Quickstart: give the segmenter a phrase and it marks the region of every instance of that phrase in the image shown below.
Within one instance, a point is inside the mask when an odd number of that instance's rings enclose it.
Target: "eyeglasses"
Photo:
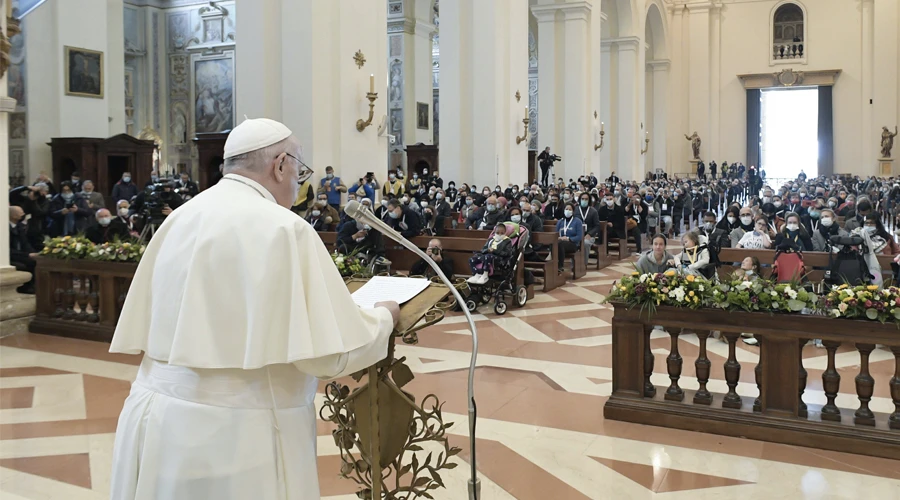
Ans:
[[[302,176],[306,174],[314,174],[314,170],[307,165],[301,160],[295,156],[289,153],[284,152],[285,155],[297,161],[301,168],[300,169],[299,175]]]

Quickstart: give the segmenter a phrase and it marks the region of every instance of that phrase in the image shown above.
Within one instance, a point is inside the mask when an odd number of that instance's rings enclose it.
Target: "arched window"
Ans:
[[[774,9],[771,26],[772,42],[772,63],[787,62],[798,62],[805,63],[806,57],[806,40],[805,11],[799,4],[792,2],[786,2],[779,5]]]

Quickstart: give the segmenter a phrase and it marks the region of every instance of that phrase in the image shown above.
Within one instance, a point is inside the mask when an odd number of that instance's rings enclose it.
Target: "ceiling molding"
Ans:
[[[838,69],[811,71],[795,71],[791,69],[785,69],[780,72],[737,75],[745,89],[754,89],[801,86],[831,86],[835,85],[836,81],[842,70]]]

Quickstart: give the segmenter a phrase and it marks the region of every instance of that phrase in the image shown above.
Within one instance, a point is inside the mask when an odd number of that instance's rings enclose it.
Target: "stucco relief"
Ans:
[[[530,77],[529,80],[529,137],[529,149],[536,150],[538,143],[538,77]]]

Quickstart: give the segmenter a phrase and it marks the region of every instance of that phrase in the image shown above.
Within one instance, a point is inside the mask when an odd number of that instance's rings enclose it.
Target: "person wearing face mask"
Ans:
[[[132,178],[130,172],[124,172],[120,181],[115,184],[112,190],[111,197],[116,200],[125,199],[130,201],[138,195],[138,187],[132,182]]]
[[[477,211],[479,207],[474,204],[474,195],[470,195],[464,198],[460,198],[460,207],[458,211],[458,217],[456,221],[456,227],[462,226],[463,227],[467,227],[467,222]]]
[[[412,172],[411,176],[406,185],[407,192],[416,192],[420,186],[424,185],[423,184],[417,172]]]
[[[394,199],[389,201],[387,208],[387,212],[388,218],[386,222],[396,231],[405,238],[409,239],[422,233],[422,218],[405,205],[399,200]]]
[[[480,285],[487,283],[489,277],[493,272],[498,260],[511,258],[514,250],[511,239],[507,235],[507,226],[501,223],[496,226],[493,233],[484,246],[481,252],[476,252],[469,260],[472,277],[468,279],[468,283]]]
[[[656,198],[652,193],[652,191],[648,191],[643,196],[643,202],[648,206],[647,219],[647,231],[648,237],[656,234],[659,224],[660,214],[659,216],[660,206]]]
[[[401,196],[405,193],[405,184],[402,179],[397,177],[397,173],[390,173],[388,182],[385,182],[383,186],[382,193],[383,197],[388,199]]]
[[[559,219],[563,216],[564,206],[560,201],[559,197],[555,192],[551,192],[549,199],[543,210],[543,219],[546,221],[554,221]]]
[[[755,218],[754,225],[754,229],[745,233],[737,244],[735,248],[760,249],[769,249],[773,247],[769,233],[768,220],[763,216]]]
[[[534,208],[540,205],[535,205],[526,202],[525,204],[520,207],[520,217],[521,219],[518,223],[526,227],[531,234],[544,231],[543,225],[543,221],[539,215],[539,211],[535,213]],[[511,210],[510,220],[514,222],[518,221],[513,220],[514,215]]]
[[[27,272],[31,274],[31,279],[26,283],[17,288],[17,293],[31,294],[35,293],[34,287],[35,271],[36,263],[34,258],[38,256],[38,250],[32,247],[28,241],[27,232],[28,221],[25,220],[26,213],[20,206],[12,205],[8,209],[9,219],[9,263],[13,265],[16,270]]]
[[[131,213],[129,201],[125,200],[119,200],[116,205],[116,220],[121,222],[127,229],[130,235],[135,238],[139,236],[134,229],[134,214]]]
[[[307,220],[310,221],[310,216],[319,217],[322,219],[326,232],[331,224],[337,224],[340,220],[340,213],[327,203],[327,195],[323,194],[319,194],[315,203],[311,206],[309,211],[307,214]],[[318,215],[312,213],[318,211]]]
[[[839,205],[837,211],[838,215],[846,218],[853,217],[856,211],[856,203],[857,199],[855,195],[850,194],[846,196],[846,201]]]
[[[855,229],[864,225],[865,217],[873,212],[873,204],[867,199],[861,199],[856,207],[855,214],[848,216],[845,220],[844,228],[847,232],[851,232]]]
[[[726,236],[730,236],[731,232],[740,226],[740,208],[735,206],[729,206],[724,217],[717,223],[716,227],[724,231]],[[729,239],[729,246],[730,244],[730,237]]]
[[[674,261],[674,257],[666,249],[668,239],[664,234],[657,234],[651,238],[651,251],[641,255],[636,265],[638,272],[643,274],[650,273],[662,273],[670,268],[669,262]]]
[[[626,219],[630,219],[635,221],[637,230],[635,238],[636,244],[636,253],[641,253],[642,249],[641,235],[647,233],[647,222],[649,210],[649,206],[641,200],[640,195],[632,195],[631,202],[624,207]]]
[[[897,244],[881,223],[880,217],[876,214],[872,213],[865,216],[863,225],[860,231],[865,231],[869,237],[873,251],[877,254],[890,255],[895,255],[900,254],[900,245]]]
[[[72,187],[73,191],[77,193],[81,191],[82,185],[81,177],[79,171],[74,171],[71,175],[70,179],[70,183]]]
[[[346,193],[347,189],[342,180],[334,175],[334,170],[332,166],[327,166],[325,171],[326,175],[320,182],[320,186],[317,190],[317,195],[325,194],[327,198],[327,203],[336,210],[340,210],[341,202],[341,193]]]
[[[804,207],[801,202],[801,196],[797,193],[792,193],[790,197],[790,202],[786,208],[786,212],[792,212],[797,214],[802,217],[807,214],[807,208]]]
[[[811,235],[815,232],[819,224],[822,211],[824,207],[824,202],[821,198],[814,201],[806,210],[806,214],[801,216],[801,225],[805,227],[808,233]]]
[[[785,224],[775,238],[774,248],[781,250],[789,249],[797,251],[813,251],[813,246],[811,238],[806,229],[800,222],[800,216],[792,212],[787,212],[785,220]]]
[[[660,222],[659,227],[661,233],[667,235],[671,233],[673,226],[673,220],[674,200],[668,191],[666,190],[658,197],[657,202]]]
[[[714,212],[706,211],[702,217],[700,227],[692,233],[696,235],[701,243],[706,245],[710,253],[710,258],[714,263],[718,262],[718,253],[721,248],[730,246],[730,240],[726,231],[716,226],[716,217]]]
[[[450,181],[446,190],[445,191],[445,197],[446,201],[452,205],[456,203],[459,191],[457,190],[455,182]],[[439,188],[442,186],[436,186]]]
[[[574,216],[574,206],[572,203],[564,205],[563,217],[557,221],[556,227],[556,231],[559,235],[558,246],[558,270],[561,275],[564,271],[564,264],[567,258],[573,256],[581,246],[584,235],[584,226],[581,220]],[[574,271],[574,258],[573,260],[573,273]]]
[[[317,232],[322,232],[329,231],[332,218],[326,214],[326,208],[328,205],[323,201],[317,201],[310,209],[305,218],[306,222]]]
[[[451,216],[452,209],[450,204],[447,199],[445,191],[441,189],[437,189],[434,196],[433,202],[434,206],[435,216],[441,218],[442,220]]]
[[[685,210],[686,202],[682,189],[676,189],[672,196],[673,204],[672,211],[672,227],[671,234],[675,236],[681,234],[681,224]]]
[[[119,241],[124,242],[130,239],[130,233],[127,227],[118,217],[114,218],[108,209],[102,208],[95,213],[96,223],[88,227],[84,233],[85,237],[95,244],[100,244],[115,241]]]
[[[87,201],[89,209],[95,211],[105,206],[105,201],[102,194],[94,190],[94,186],[92,180],[84,180],[81,185],[82,190],[80,194],[82,198],[83,198]]]
[[[698,237],[695,233],[687,233],[682,236],[683,251],[668,261],[668,265],[680,270],[686,274],[696,275],[710,278],[715,272],[715,266],[711,265],[710,260],[710,255],[707,246],[701,243]]]
[[[85,200],[73,192],[71,185],[66,181],[61,184],[59,193],[50,201],[49,214],[52,224],[50,230],[51,236],[61,236],[74,235],[84,230],[88,223],[90,217],[93,213],[88,206]]]
[[[584,255],[585,265],[589,264],[588,263],[590,251],[594,244],[606,244],[602,239],[601,223],[598,212],[591,204],[590,196],[584,192],[580,196],[578,205],[574,211],[574,216],[582,221],[584,228],[584,243],[585,248]]]
[[[486,201],[484,206],[473,213],[466,221],[466,229],[489,230],[493,230],[496,225],[502,221],[505,215],[498,207],[498,201],[496,197],[490,196]]]
[[[359,221],[354,220],[350,220],[341,227],[337,237],[337,241],[342,253],[347,254],[361,252],[371,258],[384,255],[383,235],[377,231],[373,230],[369,225]]]

